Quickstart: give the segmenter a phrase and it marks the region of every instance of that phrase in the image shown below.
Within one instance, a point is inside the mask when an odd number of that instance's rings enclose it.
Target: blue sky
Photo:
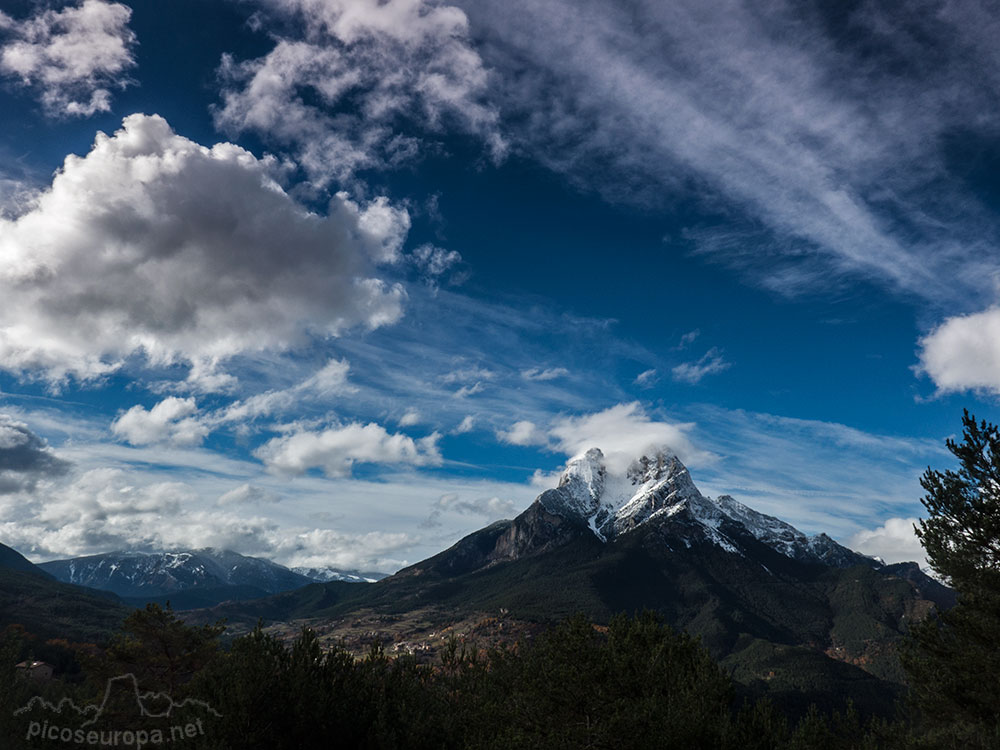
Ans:
[[[1000,388],[999,225],[996,15],[966,0],[900,7],[893,3],[682,2],[339,0],[181,0],[171,3],[7,2],[0,17],[0,500],[0,539],[38,560],[121,549],[221,546],[295,565],[391,570],[434,553],[470,531],[523,510],[570,456],[595,445],[621,460],[658,444],[678,452],[705,494],[730,493],[756,508],[891,560],[920,557],[909,525],[921,511],[919,477],[927,465],[950,466],[942,441],[957,431],[962,407],[991,420]]]

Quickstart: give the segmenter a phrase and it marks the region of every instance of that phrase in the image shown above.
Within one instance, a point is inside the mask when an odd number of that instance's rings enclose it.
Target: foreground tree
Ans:
[[[731,725],[732,682],[697,641],[662,624],[651,612],[632,618],[617,616],[606,629],[596,628],[583,616],[572,617],[528,643],[490,654],[486,681],[472,703],[464,745],[473,748],[623,748],[726,747]]]
[[[964,434],[961,444],[948,440],[946,445],[959,461],[959,471],[939,471],[928,469],[920,482],[928,494],[922,500],[929,516],[915,527],[932,569],[960,593],[957,606],[916,626],[902,659],[911,681],[913,701],[919,711],[929,747],[1000,748],[1000,539],[1000,430],[994,425],[977,421],[966,411],[963,418]]]
[[[983,591],[996,594],[1000,589],[1000,429],[984,421],[979,425],[966,409],[963,417],[964,435],[961,445],[949,439],[945,444],[960,462],[959,472],[948,470],[942,472],[928,469],[920,482],[928,494],[922,500],[929,514],[928,518],[919,521],[916,531],[925,549],[932,568],[961,593]]]
[[[357,660],[342,648],[322,649],[314,632],[305,628],[289,646],[259,625],[251,633],[235,640],[230,651],[204,671],[195,685],[199,694],[223,715],[212,722],[219,740],[211,750],[307,750],[336,747],[381,750],[448,750],[462,746],[448,737],[445,696],[432,681],[433,671],[405,657],[390,659],[377,644],[364,659]]]
[[[120,632],[114,635],[104,652],[96,658],[86,654],[81,654],[88,664],[92,676],[101,686],[111,677],[127,673],[133,673],[144,690],[164,691],[175,697],[183,697],[184,688],[194,676],[217,656],[219,649],[219,639],[224,629],[223,625],[188,626],[168,605],[165,609],[154,603],[134,611],[124,620]]]

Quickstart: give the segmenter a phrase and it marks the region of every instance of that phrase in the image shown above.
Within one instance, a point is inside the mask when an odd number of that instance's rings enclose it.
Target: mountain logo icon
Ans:
[[[142,691],[134,674],[129,673],[109,678],[100,702],[79,706],[69,697],[54,703],[41,696],[32,697],[26,705],[14,711],[14,716],[25,718],[25,739],[35,738],[57,742],[83,744],[113,744],[118,746],[140,748],[146,745],[190,739],[205,735],[207,726],[222,715],[205,701],[190,697],[178,702],[165,692]]]

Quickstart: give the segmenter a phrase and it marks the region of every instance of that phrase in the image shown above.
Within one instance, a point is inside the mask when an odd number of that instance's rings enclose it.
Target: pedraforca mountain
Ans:
[[[662,451],[635,459],[622,475],[609,472],[601,449],[592,448],[568,463],[555,488],[543,491],[530,507],[512,521],[501,521],[470,535],[445,552],[403,572],[418,574],[429,570],[451,576],[559,548],[572,540],[590,536],[607,545],[639,531],[653,531],[665,549],[675,551],[701,545],[712,545],[734,555],[758,558],[761,546],[797,562],[843,568],[860,564],[874,568],[883,567],[881,562],[843,547],[825,534],[809,536],[780,519],[760,513],[727,495],[712,499],[701,494],[679,457]]]
[[[596,448],[570,461],[560,478],[515,519],[497,522],[466,536],[448,549],[373,584],[330,583],[261,600],[206,610],[198,622],[213,622],[224,616],[250,629],[260,617],[286,622],[307,617],[342,623],[373,615],[379,622],[414,623],[401,639],[409,643],[431,629],[440,635],[464,618],[505,633],[530,632],[532,627],[579,612],[601,625],[617,614],[652,610],[672,626],[696,636],[746,688],[804,708],[849,698],[869,711],[890,712],[903,676],[896,653],[911,624],[954,602],[954,593],[921,572],[916,564],[887,565],[847,549],[823,534],[810,536],[777,518],[760,513],[727,496],[710,499],[698,490],[680,459],[668,452],[652,452],[617,471]]]

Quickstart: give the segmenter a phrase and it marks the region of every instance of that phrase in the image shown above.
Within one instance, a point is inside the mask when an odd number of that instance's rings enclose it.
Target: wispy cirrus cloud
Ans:
[[[911,516],[921,513],[919,478],[928,465],[941,465],[952,460],[942,437],[911,437],[871,432],[838,423],[700,405],[682,412],[697,426],[690,434],[693,441],[719,458],[701,468],[695,479],[701,489],[712,494],[729,494],[763,512],[778,516],[811,533],[823,531],[846,543],[857,533],[877,527],[888,518]]]
[[[690,384],[697,384],[706,376],[719,373],[729,369],[732,363],[726,362],[721,352],[716,348],[712,348],[696,361],[682,363],[673,367],[671,371],[674,380]]]
[[[128,26],[132,11],[128,6],[103,0],[84,0],[79,5],[66,7],[61,10],[46,9],[29,18],[18,20],[0,11],[0,73],[14,79],[37,95],[46,113],[55,117],[86,116],[109,111],[112,96],[111,89],[123,88],[131,82],[125,73],[136,64],[133,51],[137,39]]]
[[[655,203],[671,196],[700,199],[704,208],[726,221],[687,227],[687,240],[699,251],[721,260],[764,285],[787,294],[829,287],[841,278],[862,276],[892,290],[943,306],[984,304],[992,300],[1000,237],[997,220],[962,173],[953,170],[950,148],[992,138],[998,87],[982,83],[1000,81],[1000,60],[985,39],[1000,30],[1000,21],[975,0],[921,3],[905,8],[882,2],[863,3],[837,14],[820,2],[720,0],[661,3],[637,0],[622,3],[514,0],[501,6],[485,0],[467,0],[462,4],[483,41],[482,55],[504,80],[496,94],[517,146],[588,189],[595,187],[611,199]]]
[[[637,375],[633,382],[633,383],[641,388],[651,388],[658,382],[659,378],[658,372],[654,367],[643,371]]]
[[[521,371],[522,378],[529,381],[547,381],[554,380],[568,376],[570,374],[568,369],[564,367],[555,367],[543,368],[533,367]]]

